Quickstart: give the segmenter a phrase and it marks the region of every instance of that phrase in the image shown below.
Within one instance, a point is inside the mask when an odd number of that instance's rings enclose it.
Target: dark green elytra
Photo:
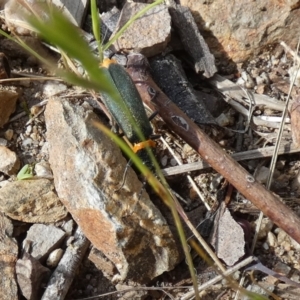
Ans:
[[[104,94],[104,100],[107,107],[117,123],[131,143],[140,143],[141,138],[137,131],[135,126],[137,126],[146,140],[148,139],[153,132],[151,126],[144,108],[142,100],[131,78],[123,67],[116,63],[114,60],[106,59],[103,64],[103,67],[107,69],[112,80],[116,88],[120,95],[122,100],[121,104],[113,99],[112,100],[110,95]],[[124,104],[128,110],[124,109]]]

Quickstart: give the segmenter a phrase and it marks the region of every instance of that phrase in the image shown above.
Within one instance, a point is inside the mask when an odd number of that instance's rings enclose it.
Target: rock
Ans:
[[[88,257],[96,266],[99,270],[101,270],[106,277],[111,279],[114,276],[118,273],[118,271],[114,264],[109,260],[105,257],[105,255],[94,247],[93,247],[90,252]]]
[[[43,87],[43,93],[45,97],[50,97],[65,91],[67,90],[67,86],[64,84],[54,81],[49,81],[45,83]]]
[[[299,38],[293,33],[298,32],[300,12],[298,8],[298,1],[294,0],[287,2],[269,1],[259,0],[246,3],[242,1],[229,3],[221,0],[207,1],[181,0],[179,4],[189,7],[201,32],[205,38],[209,48],[216,58],[224,63],[232,60],[236,63],[245,61],[251,56],[257,55],[268,46],[282,40],[286,42],[290,47],[295,49]]]
[[[1,156],[0,163],[0,171],[10,176],[10,175],[14,175],[16,174],[20,167],[20,161],[15,152],[11,151],[11,150],[4,146],[0,146],[0,158]]]
[[[0,138],[0,146],[5,146],[5,148],[8,144],[8,141],[6,139],[2,138]]]
[[[27,6],[21,4],[16,0],[11,0],[6,3],[4,11],[5,17],[5,21],[10,30],[20,35],[30,35],[32,32],[31,28],[28,24],[27,19],[29,14],[27,9],[25,7]],[[83,0],[79,2],[70,0],[54,0],[50,3],[57,6],[72,23],[80,27],[85,16],[86,11],[87,7],[87,0]],[[34,0],[25,0],[34,12],[38,14],[39,17],[46,19],[47,15],[46,11],[40,1]]]
[[[161,4],[154,7],[145,13],[142,17],[138,19],[130,26],[127,29],[117,40],[113,45],[114,52],[125,51],[123,52],[128,52],[135,50],[143,54],[148,57],[156,55],[162,52],[166,47],[171,37],[171,19],[167,7]],[[129,3],[127,2],[122,9],[120,18],[114,34],[133,16],[147,6],[147,4],[137,3]]]
[[[152,203],[144,190],[140,195],[142,185],[132,169],[128,170],[125,184],[122,189],[116,190],[120,187],[127,162],[122,156],[120,150],[96,125],[99,121],[96,115],[91,111],[62,99],[51,99],[47,105],[45,116],[49,146],[50,163],[53,171],[55,184],[58,194],[86,236],[98,250],[102,252],[113,264],[119,273],[114,276],[114,281],[130,279],[140,282],[146,282],[164,272],[173,268],[179,259],[179,254],[171,232],[160,212]]]
[[[5,131],[4,135],[5,139],[7,139],[9,141],[12,139],[14,132],[12,129],[9,129]]]
[[[278,261],[280,262],[277,262],[273,268],[272,268],[274,272],[275,272],[283,276],[288,276],[291,270],[291,267],[290,267],[286,264],[282,262]]]
[[[104,43],[108,42],[116,27],[118,20],[120,16],[120,12],[118,8],[114,6],[110,11],[105,12],[101,14],[101,29],[102,39],[101,39],[103,42]]]
[[[0,281],[0,300],[18,300],[18,289],[15,277],[15,267],[18,255],[18,246],[16,240],[12,238],[13,232],[13,226],[10,220],[1,213],[0,214],[0,254],[0,266],[2,277]]]
[[[17,100],[19,96],[17,92],[10,90],[0,90],[0,128],[2,128],[8,121],[11,114],[15,111],[16,105]]]
[[[24,241],[23,242],[24,248],[28,246],[29,247],[31,256],[41,262],[43,262],[50,253],[52,251],[60,246],[65,236],[66,235],[64,231],[58,228],[53,225],[35,224],[30,228]]]
[[[31,180],[24,180],[11,182],[0,189],[0,210],[9,216],[13,219],[25,222],[34,223],[36,222],[43,223],[55,222],[63,218],[68,214],[66,210],[55,193],[53,185],[49,179],[33,179]]]
[[[262,166],[258,171],[256,175],[256,180],[263,184],[266,183],[269,175],[270,169],[264,166]]]
[[[208,78],[212,77],[217,71],[215,64],[215,57],[211,54],[207,45],[199,31],[192,15],[189,8],[179,5],[175,5],[169,8],[172,17],[172,21],[176,28],[180,36],[182,42],[186,51],[190,54],[194,62],[194,68],[197,73],[203,73],[204,76]]]
[[[36,300],[41,299],[41,284],[45,277],[50,276],[50,270],[42,265],[39,261],[27,253],[26,252],[23,258],[18,260],[16,264],[16,271],[18,283],[22,294],[26,299],[31,300]]]
[[[276,237],[272,232],[268,232],[267,237],[267,241],[269,246],[272,247],[277,247],[278,245]]]
[[[262,219],[262,221],[260,229],[258,235],[258,239],[262,239],[266,237],[267,237],[268,234],[271,230],[273,226],[273,222],[268,218],[266,217]]]
[[[241,299],[244,300],[251,300],[256,298],[254,297],[259,297],[262,299],[268,299],[267,297],[274,291],[275,287],[275,285],[274,284],[262,281],[258,281],[257,284],[258,285],[249,285],[246,289],[246,290],[255,294],[248,294],[243,295]]]
[[[62,229],[66,232],[67,236],[70,236],[72,234],[74,227],[75,222],[73,221],[75,220],[71,219],[67,221],[67,222],[62,225]]]
[[[45,161],[41,161],[35,165],[34,170],[36,174],[37,177],[45,178],[49,179],[53,179],[53,175],[51,170],[50,165],[49,163]]]
[[[228,125],[232,124],[232,118],[229,113],[222,113],[216,118],[216,122],[217,122],[219,126],[224,127],[228,126]]]
[[[71,0],[52,0],[52,3],[56,5],[59,9],[63,11],[70,21],[79,27],[81,27],[86,15],[88,7],[88,1],[86,0],[75,1]]]
[[[245,245],[244,232],[242,228],[232,217],[228,209],[223,204],[219,209],[214,223],[214,227],[210,242],[215,249],[217,256],[223,260],[228,266],[231,266],[238,261],[241,257],[245,255],[245,250],[244,252]]]
[[[268,89],[267,85],[263,84],[261,84],[257,86],[256,89],[256,93],[259,94],[264,94],[266,93]]]
[[[278,244],[282,246],[283,243],[286,242],[290,243],[290,238],[285,231],[284,231],[280,228],[278,228],[277,232],[277,236]]]
[[[57,266],[59,262],[62,257],[64,252],[63,249],[59,248],[51,252],[46,262],[46,265],[52,268]]]
[[[50,278],[42,298],[44,300],[61,299],[65,299],[69,289],[85,254],[89,247],[90,243],[86,238],[82,232],[80,228],[77,228],[74,234],[73,241],[67,248],[65,252],[58,265],[52,274]]]

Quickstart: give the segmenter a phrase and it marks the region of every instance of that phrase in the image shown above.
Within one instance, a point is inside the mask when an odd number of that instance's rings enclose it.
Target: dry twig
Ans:
[[[257,207],[276,224],[298,242],[300,242],[300,218],[290,209],[280,201],[281,200],[255,180],[244,168],[235,161],[217,144],[212,140],[173,103],[159,88],[153,81],[147,69],[147,61],[141,54],[133,54],[128,57],[128,71],[136,83],[138,89],[143,99],[148,106],[157,111],[169,127],[183,139],[203,157],[213,168],[230,182],[234,187]]]

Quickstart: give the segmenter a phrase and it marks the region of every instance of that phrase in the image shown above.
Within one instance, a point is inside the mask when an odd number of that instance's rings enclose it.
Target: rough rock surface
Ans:
[[[0,146],[0,158],[1,156],[0,163],[0,171],[8,175],[12,175],[16,174],[20,167],[20,161],[17,156],[15,152],[11,151],[11,150],[4,146]]]
[[[113,45],[116,52],[121,51],[129,52],[135,50],[143,54],[148,57],[161,53],[166,47],[171,37],[171,17],[166,6],[162,5],[158,5],[147,12],[130,26]],[[133,16],[147,6],[147,4],[137,3],[126,3],[122,10],[119,22],[115,31],[116,32]]]
[[[50,147],[49,151],[50,161],[54,176],[55,186],[59,196],[87,237],[97,249],[101,251],[116,267],[118,274],[114,275],[113,280],[121,280],[130,279],[140,282],[145,282],[174,267],[179,258],[177,247],[169,228],[158,209],[153,205],[145,191],[138,198],[142,185],[133,170],[129,170],[123,188],[117,191],[123,176],[126,162],[117,146],[102,132],[94,125],[99,122],[96,115],[90,110],[60,99],[52,99],[48,102],[45,114],[48,140]]]
[[[44,223],[54,222],[60,220],[66,216],[67,212],[57,196],[54,192],[54,188],[52,182],[47,179],[37,179],[35,180],[25,180],[10,182],[0,189],[0,210],[13,219],[25,222],[33,223],[37,222]]]
[[[295,0],[289,1],[266,1],[262,0],[252,1],[221,1],[223,0],[207,1],[180,0],[180,4],[190,8],[198,26],[205,39],[216,58],[224,58],[227,54],[235,63],[244,61],[252,55],[256,55],[267,46],[277,41],[284,40],[290,47],[295,47],[298,41],[299,31],[299,20],[300,14],[299,1]]]
[[[18,284],[24,297],[29,300],[36,300],[40,299],[39,295],[41,283],[45,276],[49,275],[50,270],[43,266],[39,261],[35,259],[26,252],[23,258],[18,260],[16,264],[16,272],[17,276]]]
[[[26,239],[24,240],[23,244],[25,248],[28,246],[30,253],[33,258],[37,259],[42,263],[46,258],[52,251],[60,246],[65,236],[66,235],[64,231],[58,228],[53,225],[34,224],[27,233]]]
[[[18,97],[18,93],[14,91],[6,90],[1,90],[0,93],[0,128],[7,122],[10,116],[15,110],[16,104]]]
[[[17,243],[14,238],[11,237],[13,233],[13,226],[10,220],[1,213],[0,214],[0,268],[1,272],[0,289],[0,299],[5,300],[18,300],[18,291],[17,284],[15,278],[15,267],[17,259],[18,253],[18,248]]]
[[[185,49],[190,55],[194,62],[194,68],[197,73],[203,73],[204,76],[208,78],[213,76],[217,71],[215,64],[215,59],[204,40],[199,31],[192,15],[189,9],[180,5],[175,5],[169,8],[172,17],[172,21],[176,28],[178,32]]]

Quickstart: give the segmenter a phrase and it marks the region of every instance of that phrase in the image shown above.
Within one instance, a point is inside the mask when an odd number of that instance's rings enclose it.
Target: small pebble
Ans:
[[[258,239],[262,239],[266,237],[267,237],[268,232],[269,233],[273,226],[273,222],[268,218],[263,218],[261,225],[261,227],[258,235]]]
[[[0,146],[7,146],[8,142],[6,139],[0,138]]]
[[[34,116],[38,115],[43,109],[43,107],[41,106],[32,106],[30,110],[30,113]]]
[[[35,172],[38,177],[48,178],[49,179],[53,179],[53,176],[51,168],[49,163],[45,161],[41,161],[35,165]]]
[[[74,220],[72,219],[68,220],[62,227],[62,228],[67,234],[69,236],[71,235],[74,228]]]
[[[281,262],[277,262],[275,266],[273,268],[274,271],[284,276],[287,276],[291,270],[291,267],[287,266],[285,263]]]
[[[279,244],[282,244],[285,240],[289,239],[288,235],[281,229],[278,231],[277,239]]]
[[[23,148],[31,146],[33,144],[33,140],[30,138],[25,138],[22,142],[22,147],[25,147]]]
[[[61,83],[60,83],[49,81],[50,82],[46,82],[43,88],[43,92],[44,96],[49,97],[53,96],[57,94],[67,90],[67,86]]]
[[[10,141],[12,139],[14,132],[12,129],[9,129],[5,131],[4,136],[6,140]]]
[[[26,129],[25,133],[28,137],[32,131],[32,125],[28,125],[26,128]]]
[[[165,154],[161,159],[161,163],[162,167],[165,167],[167,164],[168,158]]]
[[[268,232],[267,239],[267,241],[270,247],[277,247],[278,245],[276,237],[272,232]]]
[[[37,133],[31,133],[30,135],[30,139],[31,137],[35,142],[38,138],[38,137]]]
[[[59,249],[56,249],[50,253],[46,263],[46,265],[53,268],[54,267],[56,267],[61,259],[62,256],[64,252],[62,249],[58,248]]]
[[[170,160],[170,165],[173,166],[174,166],[178,165],[177,161],[173,158]]]
[[[264,241],[263,245],[262,245],[265,250],[269,250],[269,245],[265,242]]]

